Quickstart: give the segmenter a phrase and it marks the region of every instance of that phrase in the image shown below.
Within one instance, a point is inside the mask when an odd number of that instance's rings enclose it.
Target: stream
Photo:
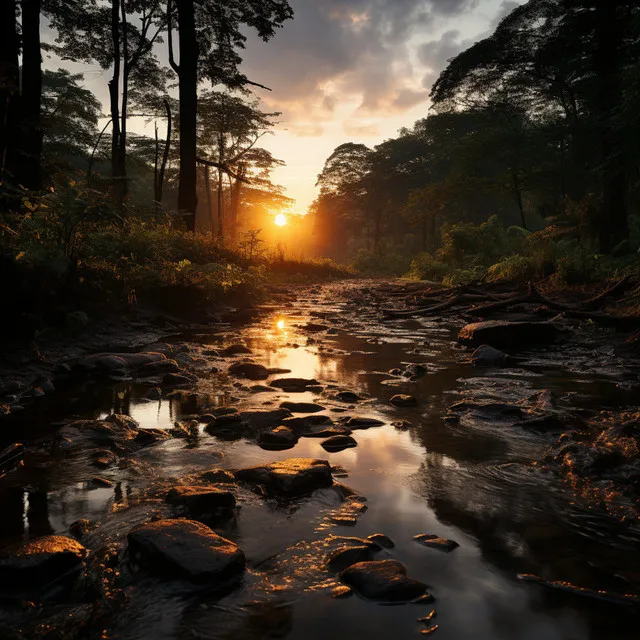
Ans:
[[[537,464],[557,435],[515,427],[502,417],[479,413],[454,418],[449,408],[459,402],[499,402],[529,408],[550,391],[558,409],[579,413],[638,405],[638,364],[618,357],[610,344],[587,327],[559,344],[519,353],[523,360],[504,368],[476,368],[469,363],[470,351],[455,342],[463,321],[455,317],[387,320],[368,302],[366,282],[299,288],[294,295],[283,294],[245,326],[223,325],[169,336],[163,341],[181,348],[184,367],[199,377],[195,389],[176,390],[151,400],[148,382],[126,378],[97,384],[89,379],[29,405],[3,423],[2,446],[18,440],[28,447],[23,466],[0,479],[0,547],[50,534],[68,535],[71,524],[83,518],[97,524],[82,542],[92,551],[114,548],[120,559],[99,616],[78,595],[40,610],[50,629],[15,637],[74,637],[75,618],[85,637],[140,639],[290,639],[417,638],[429,627],[416,621],[434,609],[439,640],[537,640],[638,639],[640,607],[594,599],[519,580],[520,573],[618,594],[638,594],[640,583],[640,528],[636,519],[619,518],[578,496],[555,474]],[[238,505],[233,517],[221,519],[212,528],[244,550],[247,568],[241,584],[225,596],[196,590],[127,566],[126,533],[157,514],[166,515],[162,492],[205,470],[215,468],[234,470],[290,458],[315,458],[330,461],[336,479],[367,499],[366,509],[357,513],[331,489],[320,489],[303,498],[276,502],[240,485],[234,491]],[[284,401],[318,403],[335,423],[347,415],[381,420],[383,425],[352,431],[358,446],[330,454],[319,438],[303,437],[287,451],[264,450],[254,439],[211,435],[197,417],[216,408],[275,409]],[[355,595],[344,599],[331,596],[340,579],[323,564],[341,536],[363,537],[383,532],[396,543],[377,557],[402,561],[410,577],[427,584],[434,604],[379,605]],[[97,471],[88,452],[52,447],[55,432],[68,420],[104,418],[114,413],[132,416],[141,429],[171,430],[176,422],[198,420],[197,430],[189,436],[158,440]],[[247,354],[222,359],[215,350],[238,342],[247,346],[255,363],[289,372],[256,383],[227,376],[226,369]],[[34,629],[30,612],[1,605],[0,629]],[[267,386],[273,379],[285,376],[318,380],[319,386],[296,394]],[[419,545],[413,537],[424,532],[456,541],[460,546],[449,553]],[[397,372],[410,363],[424,364],[427,374],[412,381]],[[396,407],[388,402],[396,393],[415,396],[416,406]],[[353,405],[335,398],[339,390],[354,392],[363,399]],[[55,614],[61,611],[68,617],[63,624]]]

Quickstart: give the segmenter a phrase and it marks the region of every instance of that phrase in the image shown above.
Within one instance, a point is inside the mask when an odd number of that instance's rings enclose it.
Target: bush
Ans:
[[[431,253],[421,253],[412,260],[407,276],[413,279],[422,280],[430,280],[440,282],[452,269],[442,262],[438,261]]]
[[[540,266],[535,259],[529,256],[517,255],[512,255],[489,267],[487,278],[488,282],[509,281],[530,281],[536,278],[540,272]]]
[[[411,263],[411,256],[397,251],[389,251],[385,252],[360,249],[356,257],[350,266],[355,271],[366,275],[399,276],[405,274],[410,267]]]

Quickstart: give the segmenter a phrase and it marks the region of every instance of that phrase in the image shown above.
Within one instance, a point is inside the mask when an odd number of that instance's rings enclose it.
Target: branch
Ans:
[[[272,91],[272,89],[266,86],[259,83],[253,82],[249,80],[247,80],[246,79],[245,84],[249,85],[254,86],[265,89],[265,90]]]
[[[219,163],[211,161],[198,157],[197,156],[196,161],[200,165],[216,168],[222,171],[228,175],[239,181],[248,184],[252,184],[249,180],[241,176],[230,168],[226,163]]]
[[[167,23],[169,59],[170,66],[171,66],[177,75],[180,71],[179,65],[175,62],[173,46],[172,29],[172,21],[171,17],[172,11],[171,0],[167,0]]]

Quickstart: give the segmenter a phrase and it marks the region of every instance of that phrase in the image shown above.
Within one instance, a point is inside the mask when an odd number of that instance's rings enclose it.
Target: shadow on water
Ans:
[[[327,594],[336,579],[321,566],[335,535],[366,535],[383,531],[397,543],[387,555],[406,563],[410,576],[428,583],[437,600],[439,638],[454,640],[566,640],[638,637],[639,611],[553,592],[517,581],[517,574],[530,572],[551,580],[567,580],[585,587],[629,593],[640,584],[639,538],[637,526],[618,522],[579,503],[552,477],[530,465],[550,443],[546,436],[522,432],[499,420],[454,424],[445,420],[448,406],[462,399],[522,402],[539,390],[551,389],[565,406],[586,410],[623,404],[631,398],[615,381],[624,373],[592,358],[586,371],[582,349],[532,353],[532,365],[510,370],[478,371],[464,362],[466,356],[453,342],[453,327],[441,322],[399,321],[383,325],[358,313],[353,304],[323,298],[298,307],[296,313],[275,313],[243,329],[209,334],[175,336],[175,342],[188,342],[192,354],[223,371],[228,361],[202,355],[216,346],[243,340],[262,365],[292,371],[291,376],[318,379],[326,391],[289,394],[276,390],[254,390],[221,374],[201,374],[198,393],[182,393],[152,401],[145,399],[148,388],[132,382],[70,388],[50,402],[18,414],[7,426],[2,439],[29,432],[26,465],[0,482],[0,540],[4,543],[51,533],[65,533],[74,520],[85,518],[102,522],[98,535],[105,541],[123,538],[132,525],[150,516],[138,497],[179,477],[216,466],[230,469],[294,456],[326,458],[348,470],[347,484],[368,498],[368,509],[351,529],[330,524],[328,516],[341,506],[333,491],[323,491],[288,505],[272,503],[247,492],[241,495],[238,515],[215,528],[245,549],[249,568],[242,587],[220,601],[206,594],[187,594],[154,579],[135,580],[128,592],[127,608],[107,623],[113,638],[291,638],[418,637],[420,628],[415,619],[429,612],[425,607],[380,607],[356,598],[335,601]],[[58,421],[71,418],[99,418],[115,412],[133,416],[143,428],[171,429],[173,423],[220,405],[272,408],[284,400],[320,402],[334,419],[345,414],[379,418],[386,426],[353,433],[359,446],[340,453],[327,454],[316,439],[304,438],[290,451],[267,452],[247,440],[225,441],[207,435],[203,429],[189,441],[172,439],[142,450],[99,474],[112,486],[95,487],[86,457],[52,453],[47,448]],[[449,555],[416,545],[411,538],[421,533],[433,533],[457,540],[461,546]],[[429,374],[413,383],[387,372],[409,362],[426,363]],[[354,391],[366,399],[353,409],[330,398],[337,388]],[[397,409],[387,402],[396,393],[410,393],[418,399],[418,407]],[[301,327],[310,319],[332,326],[332,335],[308,333]],[[405,420],[412,426],[396,430],[390,423]]]

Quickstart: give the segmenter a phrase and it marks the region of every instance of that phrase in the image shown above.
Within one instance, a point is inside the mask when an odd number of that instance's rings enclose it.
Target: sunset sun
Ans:
[[[274,221],[277,226],[282,227],[286,225],[287,223],[287,217],[285,214],[281,213],[277,215],[276,216]]]

